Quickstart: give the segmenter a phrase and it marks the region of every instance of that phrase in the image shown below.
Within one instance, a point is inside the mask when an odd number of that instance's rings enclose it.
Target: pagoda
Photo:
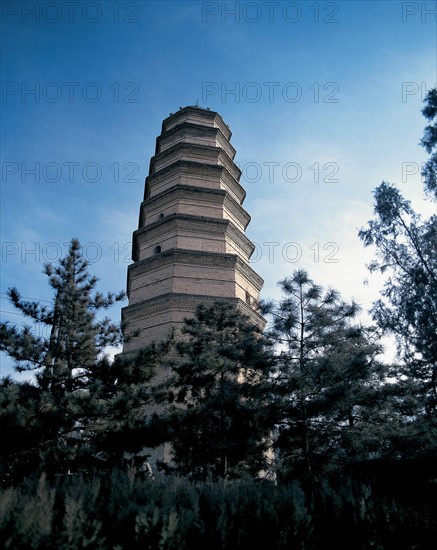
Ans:
[[[145,183],[144,199],[140,206],[138,229],[134,231],[132,242],[132,264],[128,267],[127,288],[129,304],[122,312],[128,335],[137,334],[125,343],[124,352],[133,352],[152,342],[165,339],[172,329],[180,330],[185,318],[192,316],[198,304],[210,305],[217,300],[224,300],[233,304],[257,326],[264,329],[265,321],[258,311],[259,294],[264,281],[251,267],[249,261],[255,246],[244,234],[251,217],[242,206],[246,193],[239,183],[241,172],[234,161],[236,151],[230,142],[232,132],[218,113],[198,106],[186,106],[163,121],[161,134],[156,141],[156,148]]]

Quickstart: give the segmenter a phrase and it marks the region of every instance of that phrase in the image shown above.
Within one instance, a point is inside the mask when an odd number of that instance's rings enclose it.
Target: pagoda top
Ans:
[[[190,106],[180,107],[178,111],[169,115],[162,123],[162,134],[176,127],[185,122],[189,122],[200,125],[219,128],[228,140],[230,140],[232,133],[229,127],[218,112],[196,105],[188,105]]]

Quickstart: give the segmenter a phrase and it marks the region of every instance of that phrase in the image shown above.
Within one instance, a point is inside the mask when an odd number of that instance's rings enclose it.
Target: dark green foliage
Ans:
[[[121,354],[115,357],[113,363],[99,364],[102,372],[97,371],[94,378],[89,381],[88,392],[84,401],[84,419],[82,440],[88,442],[87,454],[92,457],[94,467],[110,467],[115,464],[122,465],[126,453],[139,453],[145,446],[153,447],[162,443],[165,439],[161,424],[157,422],[152,412],[159,397],[159,386],[152,383],[155,369],[163,363],[171,345],[171,340],[157,344],[153,344],[134,354],[129,355]]]
[[[368,228],[360,230],[360,236],[366,246],[374,244],[377,248],[377,259],[368,267],[372,271],[377,270],[388,275],[381,298],[373,304],[372,313],[377,324],[386,332],[396,336],[400,361],[392,365],[387,374],[397,382],[387,391],[391,396],[388,412],[391,418],[391,425],[396,428],[387,441],[389,449],[397,456],[408,456],[437,453],[437,244],[437,217],[433,216],[423,223],[396,188],[384,182],[375,190],[375,219],[369,222]]]
[[[429,196],[437,200],[437,87],[428,92],[425,98],[425,102],[426,104],[422,111],[422,113],[427,120],[435,124],[430,124],[425,128],[423,137],[420,144],[426,149],[427,153],[431,155],[424,167],[422,173],[425,189]]]
[[[312,550],[329,547],[344,549],[397,548],[395,550],[432,549],[437,527],[436,500],[436,486],[421,483],[409,492],[398,490],[394,492],[383,486],[376,490],[347,478],[325,478],[308,486],[295,482],[279,486],[268,483],[239,482],[199,483],[194,484],[182,479],[169,477],[164,480],[140,480],[133,471],[128,473],[114,470],[106,475],[82,476],[60,476],[50,482],[44,476],[28,478],[18,485],[4,488],[0,503],[0,538],[4,549],[22,550],[127,549],[165,550],[203,548],[210,550],[251,550],[255,548]]]
[[[110,363],[104,355],[105,347],[121,343],[121,329],[107,318],[99,319],[97,315],[98,310],[105,309],[124,297],[124,293],[103,295],[94,291],[97,280],[88,273],[88,264],[81,254],[79,242],[73,238],[66,257],[61,260],[58,266],[45,265],[44,271],[54,292],[53,307],[43,306],[37,302],[24,301],[16,289],[9,289],[9,296],[13,305],[32,321],[46,325],[51,333],[48,337],[36,336],[29,325],[20,331],[7,323],[0,324],[0,349],[14,359],[17,370],[34,373],[34,382],[19,383],[9,379],[3,380],[0,385],[0,431],[2,438],[7,440],[1,451],[1,467],[4,475],[12,476],[23,475],[31,468],[45,469],[48,473],[66,472],[71,468],[75,469],[82,460],[93,462],[94,458],[87,457],[90,451],[89,440],[91,420],[96,421],[96,415],[105,416],[101,401],[108,396],[102,391],[102,386],[114,385],[115,378],[111,371]]]
[[[269,335],[278,345],[276,385],[280,398],[277,402],[278,412],[278,431],[277,446],[280,452],[279,460],[281,475],[292,476],[300,475],[312,476],[326,468],[339,467],[361,454],[371,452],[365,443],[369,402],[377,405],[377,397],[381,375],[381,365],[374,359],[381,350],[372,331],[353,323],[359,311],[357,304],[344,302],[336,291],[330,290],[324,293],[321,287],[315,285],[305,270],[296,270],[293,275],[280,282],[284,297],[278,304],[266,303],[262,305],[265,312],[273,315]]]
[[[54,402],[50,393],[31,383],[19,383],[6,378],[0,383],[0,430],[4,443],[0,449],[0,458],[3,474],[8,479],[19,479],[33,471],[44,470],[50,474],[108,469],[113,466],[126,464],[125,453],[138,453],[146,446],[153,447],[163,442],[164,434],[151,413],[154,400],[154,387],[150,382],[156,365],[167,351],[169,344],[153,345],[132,356],[118,355],[112,363],[103,357],[89,371],[84,388],[66,395],[62,402]]]
[[[272,369],[272,358],[265,339],[234,307],[223,302],[217,302],[212,307],[198,306],[194,318],[186,320],[182,333],[186,336],[176,346],[181,359],[176,361],[173,366],[174,377],[170,381],[171,414],[168,420],[177,471],[189,475],[194,479],[241,476],[245,472],[254,475],[266,466],[266,452],[272,424],[267,400],[270,387],[269,377]]]
[[[400,458],[437,458],[437,215],[423,221],[395,186],[383,182],[375,191],[374,219],[358,233],[364,245],[376,247],[376,257],[369,267],[370,271],[378,271],[387,275],[381,298],[373,304],[372,315],[381,329],[396,336],[398,348],[399,361],[389,369],[388,374],[395,383],[388,390],[387,414],[391,427],[386,434],[386,454]],[[437,196],[436,177],[436,157],[435,147],[437,142],[436,125],[426,127],[422,144],[432,155],[425,167],[425,190],[431,195]],[[429,92],[425,100],[426,105],[422,112],[428,120],[435,120],[437,111],[437,88]]]
[[[369,266],[370,272],[377,271],[388,274],[382,293],[383,298],[375,303],[373,307],[374,318],[382,328],[396,335],[400,352],[406,361],[417,361],[420,366],[437,364],[437,217],[433,216],[425,222],[421,222],[420,218],[393,185],[383,182],[375,191],[375,219],[370,221],[367,229],[361,229],[359,235],[365,246],[373,245],[377,247],[377,257]]]
[[[41,455],[47,454],[49,445],[46,435],[47,430],[50,430],[50,424],[56,421],[47,409],[45,402],[41,398],[41,392],[35,385],[28,383],[18,383],[6,377],[0,383],[0,430],[2,441],[0,448],[0,460],[1,478],[5,475],[14,476],[26,476],[40,467]]]

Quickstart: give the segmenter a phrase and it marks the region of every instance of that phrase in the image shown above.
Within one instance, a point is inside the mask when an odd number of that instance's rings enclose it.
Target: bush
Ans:
[[[347,479],[325,479],[305,485],[297,481],[285,485],[249,481],[204,483],[193,483],[181,478],[141,479],[132,472],[115,471],[89,476],[59,476],[51,480],[45,476],[29,478],[17,485],[5,488],[2,492],[0,506],[0,534],[4,549],[72,550],[85,548],[101,550],[145,549],[150,550],[180,550],[201,547],[210,550],[233,550],[263,548],[270,550],[295,549],[309,550],[333,546],[338,549],[394,548],[404,550],[432,548],[425,542],[435,535],[437,526],[435,510],[436,488],[432,486],[418,507],[418,502],[382,494],[376,495],[369,486]]]

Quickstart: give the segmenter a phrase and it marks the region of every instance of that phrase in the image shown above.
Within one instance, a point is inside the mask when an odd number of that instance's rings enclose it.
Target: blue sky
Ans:
[[[61,258],[71,237],[78,237],[102,291],[125,289],[132,231],[136,229],[144,182],[163,119],[181,106],[195,104],[217,110],[231,128],[247,197],[244,205],[253,218],[246,234],[257,244],[252,265],[265,280],[263,298],[279,297],[276,282],[303,266],[320,285],[337,287],[346,299],[354,297],[367,311],[382,286],[381,278],[368,275],[365,265],[372,253],[362,247],[356,233],[372,215],[372,191],[383,179],[396,183],[424,216],[435,212],[435,205],[424,200],[418,167],[427,157],[419,142],[426,122],[421,113],[423,94],[437,82],[437,2],[357,1],[315,2],[110,2],[2,2],[1,203],[1,319],[24,323],[4,297],[8,287],[16,286],[24,296],[50,301],[52,295],[42,272],[43,263]],[[1,376],[11,372],[10,362],[2,356]],[[113,308],[111,316],[118,320],[121,308]]]

